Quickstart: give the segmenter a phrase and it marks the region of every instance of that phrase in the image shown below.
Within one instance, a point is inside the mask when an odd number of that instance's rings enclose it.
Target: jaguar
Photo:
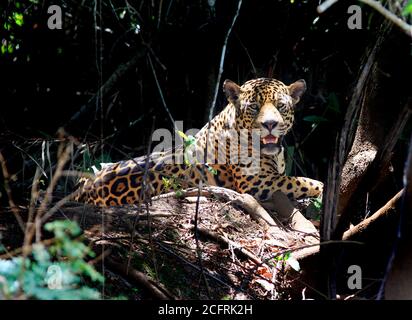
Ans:
[[[147,156],[102,165],[101,170],[96,172],[93,177],[83,178],[76,196],[76,200],[99,206],[115,206],[140,203],[154,196],[173,190],[202,185],[213,185],[232,189],[240,193],[248,193],[260,201],[269,200],[274,192],[281,191],[289,197],[295,199],[321,196],[323,189],[322,182],[305,177],[289,176],[285,175],[285,158],[282,143],[284,136],[291,130],[294,120],[295,107],[306,90],[306,82],[301,79],[289,85],[273,78],[257,78],[246,82],[241,86],[230,80],[224,80],[223,89],[227,99],[227,106],[190,139],[186,136],[183,144],[170,150],[155,152]]]

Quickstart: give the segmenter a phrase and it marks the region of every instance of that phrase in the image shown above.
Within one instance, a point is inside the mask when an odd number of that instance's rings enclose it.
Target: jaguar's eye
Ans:
[[[286,111],[287,107],[287,105],[285,104],[278,104],[277,109],[280,111],[278,112],[282,112]]]
[[[252,103],[248,105],[249,108],[254,111],[258,111],[259,109],[259,104],[255,103]]]

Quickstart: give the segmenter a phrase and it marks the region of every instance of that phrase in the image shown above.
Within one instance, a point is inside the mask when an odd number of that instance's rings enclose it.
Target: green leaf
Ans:
[[[18,26],[22,26],[24,22],[23,14],[15,12],[13,14],[13,18],[15,22]]]
[[[167,189],[170,187],[171,183],[169,179],[165,177],[162,177],[162,182],[163,186]]]
[[[217,175],[217,170],[211,167],[207,167],[208,171],[212,173],[213,175]]]
[[[75,271],[76,273],[83,274],[89,277],[92,281],[97,282],[103,283],[104,279],[104,278],[99,272],[95,270],[93,266],[89,264],[84,261],[79,259],[74,262],[71,267],[71,271]]]
[[[194,144],[196,141],[196,139],[192,136],[190,135],[188,136],[184,133],[182,131],[176,130],[176,131],[180,137],[184,140],[184,146],[187,147]]]
[[[20,265],[18,260],[14,259],[10,260],[0,260],[0,275],[5,275],[7,280],[7,276],[10,276],[14,274]]]
[[[51,231],[55,233],[56,238],[60,239],[64,239],[66,236],[68,234],[72,236],[77,236],[81,234],[81,229],[76,222],[68,220],[58,220],[51,222],[47,223],[44,227],[47,231]]]
[[[83,153],[83,166],[86,170],[86,168],[90,168],[92,166],[92,162],[90,152],[88,148],[86,148]]]
[[[185,153],[184,160],[184,164],[188,167],[192,166],[191,165],[190,161],[188,159],[186,154]]]
[[[195,144],[196,140],[195,137],[194,137],[190,135],[188,136],[188,140],[185,141],[186,147],[190,146],[194,144]]]
[[[186,134],[179,130],[176,130],[176,131],[180,137],[182,137],[184,141],[187,141],[189,138]]]
[[[112,162],[110,154],[108,153],[103,152],[98,158],[96,158],[93,164],[94,165],[95,165],[98,170],[101,170],[102,168],[102,163],[110,163]]]
[[[286,261],[287,260],[291,257],[291,253],[292,252],[288,251],[284,253],[286,254],[283,255],[283,259]]]
[[[319,210],[322,208],[322,200],[318,198],[317,198],[313,200],[313,204],[316,209]]]
[[[93,265],[87,263],[84,259],[92,250],[82,242],[77,239],[70,238],[81,233],[80,227],[73,221],[66,220],[64,221],[54,221],[45,225],[46,230],[54,232],[54,242],[48,247],[42,244],[34,244],[32,255],[23,260],[22,257],[17,257],[10,260],[4,260],[0,259],[0,279],[4,279],[0,284],[0,297],[8,299],[12,299],[23,292],[28,299],[45,299],[43,300],[68,299],[100,299],[101,297],[97,290],[84,286],[83,281],[84,275],[93,281],[104,282],[104,276],[94,269]],[[49,288],[50,283],[56,281],[61,285],[61,289]],[[51,266],[56,272],[49,272]],[[23,262],[25,271],[21,273]]]
[[[182,190],[177,190],[175,191],[175,195],[178,199],[179,198],[183,197],[184,194],[183,194]]]
[[[50,254],[49,254],[43,244],[34,244],[33,247],[33,255],[35,260],[40,264],[46,264],[50,262]]]
[[[402,13],[403,16],[412,15],[412,1],[409,1],[408,3],[403,10]]]
[[[335,93],[334,94],[333,92],[329,94],[328,99],[328,104],[327,108],[332,110],[333,111],[337,112],[335,113],[340,113],[340,108],[339,101]]]
[[[311,115],[312,116],[307,116],[302,119],[305,121],[315,123],[326,122],[329,120],[321,116]]]

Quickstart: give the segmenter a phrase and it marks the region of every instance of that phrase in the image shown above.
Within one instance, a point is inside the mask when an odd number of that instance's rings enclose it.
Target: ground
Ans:
[[[302,298],[302,291],[307,298],[313,295],[310,289],[306,289],[301,280],[306,275],[305,270],[295,271],[292,267],[305,269],[305,262],[298,257],[298,265],[294,257],[297,248],[313,243],[314,238],[293,230],[280,223],[270,226],[264,221],[257,222],[233,201],[225,201],[221,196],[206,193],[199,197],[198,222],[196,238],[194,224],[197,202],[196,189],[178,198],[175,193],[166,194],[152,200],[151,205],[143,205],[140,209],[136,206],[101,209],[76,203],[66,203],[55,218],[77,220],[84,231],[85,239],[98,255],[92,262],[98,270],[104,273],[106,280],[104,286],[99,287],[105,298],[145,299],[150,298],[187,299],[279,299]],[[19,229],[11,212],[1,217],[2,233],[9,251],[19,242]]]

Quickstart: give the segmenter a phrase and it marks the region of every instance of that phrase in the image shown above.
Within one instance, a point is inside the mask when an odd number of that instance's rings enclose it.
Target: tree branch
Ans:
[[[402,195],[405,189],[403,189],[400,191],[382,207],[372,215],[368,218],[364,220],[348,231],[344,232],[342,239],[344,240],[348,240],[352,238],[356,235],[358,235],[362,233],[372,224],[383,217],[388,215],[392,211],[393,211]]]
[[[366,4],[374,9],[384,16],[387,19],[397,26],[407,35],[412,38],[412,26],[407,23],[403,20],[390,11],[383,7],[380,2],[373,0],[358,0],[361,2]]]
[[[113,269],[115,272],[119,273],[123,276],[132,280],[136,283],[143,286],[145,288],[156,298],[162,300],[168,300],[172,299],[175,300],[177,299],[168,292],[164,292],[166,289],[159,287],[159,285],[152,280],[148,278],[145,274],[131,267],[127,267],[126,264],[122,264],[115,261],[109,258],[105,261],[109,268]]]
[[[379,1],[373,0],[358,0],[361,2],[369,6],[380,13],[382,15],[388,20],[397,26],[407,35],[412,38],[412,26],[383,6]],[[334,4],[339,0],[328,0],[317,6],[317,10],[319,14],[323,13],[327,10]]]
[[[217,97],[219,89],[221,77],[223,70],[224,63],[227,44],[229,37],[239,14],[240,9],[242,4],[242,0],[239,0],[237,10],[230,26],[227,32],[225,37],[224,42],[222,49],[220,61],[218,75],[216,82],[212,104],[209,113],[209,121],[211,121],[213,116],[216,104]]]

